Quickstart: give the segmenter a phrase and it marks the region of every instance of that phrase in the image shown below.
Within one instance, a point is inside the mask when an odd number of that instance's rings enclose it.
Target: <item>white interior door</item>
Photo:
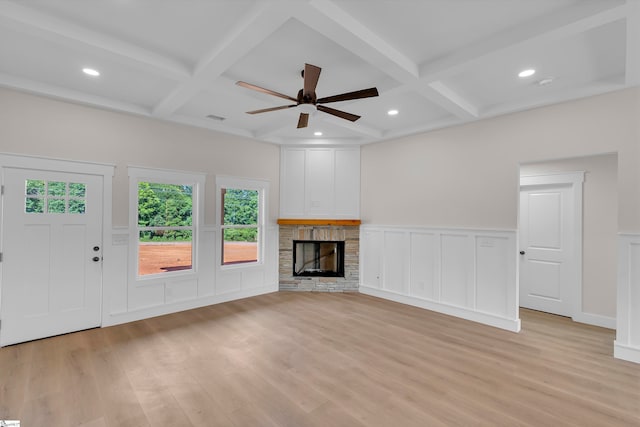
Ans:
[[[576,186],[571,183],[546,183],[548,184],[522,186],[520,192],[520,224],[519,233],[520,257],[520,306],[533,309],[566,316],[573,316],[575,308],[578,304],[580,275],[577,270],[582,267],[579,259],[581,240],[576,231],[582,228],[575,223],[581,219],[581,207],[577,213]]]
[[[102,176],[12,168],[4,168],[3,173],[4,188],[2,224],[2,249],[1,314],[0,345],[6,345],[99,326],[101,321],[102,243]]]

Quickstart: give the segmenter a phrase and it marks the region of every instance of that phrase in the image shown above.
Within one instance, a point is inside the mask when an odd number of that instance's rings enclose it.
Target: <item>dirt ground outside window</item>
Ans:
[[[191,243],[140,243],[139,248],[139,275],[144,275],[189,269],[192,265],[191,254]],[[257,254],[257,243],[235,242],[225,242],[225,263],[232,263],[246,260],[255,259]],[[217,262],[212,259],[211,262]]]

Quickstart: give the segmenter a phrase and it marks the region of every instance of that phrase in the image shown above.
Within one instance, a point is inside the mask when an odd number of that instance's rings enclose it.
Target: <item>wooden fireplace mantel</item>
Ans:
[[[318,226],[358,226],[361,224],[361,220],[357,219],[295,219],[281,218],[276,221],[280,225],[295,225]]]

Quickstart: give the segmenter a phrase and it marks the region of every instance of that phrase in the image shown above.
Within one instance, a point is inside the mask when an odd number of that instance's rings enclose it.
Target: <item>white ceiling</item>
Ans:
[[[93,106],[237,134],[279,144],[364,144],[638,85],[640,81],[640,0],[138,0],[0,0],[0,86],[11,88]],[[329,104],[334,108],[363,116],[354,123],[320,112],[311,115],[307,129],[296,129],[299,111],[295,108],[249,116],[246,111],[285,105],[288,101],[234,85],[241,80],[295,97],[303,82],[300,73],[306,62],[323,68],[316,91],[319,98],[376,86],[380,97]],[[81,73],[83,66],[98,69],[102,76],[92,78]],[[516,75],[525,68],[536,68],[536,75],[523,79]],[[400,110],[397,116],[386,115],[391,108]],[[551,84],[539,85],[544,78],[554,78]],[[220,116],[225,120],[212,120],[208,115]]]

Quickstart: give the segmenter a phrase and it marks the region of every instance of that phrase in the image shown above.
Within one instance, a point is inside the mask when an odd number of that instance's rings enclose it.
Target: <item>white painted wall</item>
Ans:
[[[279,147],[245,138],[124,114],[111,112],[7,90],[0,88],[0,152],[112,164],[116,165],[113,187],[113,228],[106,231],[104,238],[105,253],[103,283],[103,326],[277,290],[278,286],[277,261],[277,225],[279,198]],[[183,277],[176,276],[144,285],[133,283],[128,279],[129,259],[128,241],[137,237],[130,236],[128,228],[129,196],[128,166],[206,173],[204,221],[201,236],[197,274]],[[267,247],[265,264],[223,272],[216,264],[216,218],[215,174],[265,180],[270,183],[266,243]]]
[[[377,224],[414,225],[517,229],[519,164],[607,153],[618,153],[618,231],[640,231],[640,135],[640,87],[608,94],[503,116],[423,134],[362,146],[361,151],[361,216],[364,223]]]
[[[615,327],[616,305],[617,271],[618,198],[617,191],[617,154],[604,154],[600,155],[525,164],[521,165],[520,172],[522,176],[550,173],[585,171],[585,178],[583,184],[583,238],[582,300],[579,304],[583,313],[608,318],[611,327]]]

